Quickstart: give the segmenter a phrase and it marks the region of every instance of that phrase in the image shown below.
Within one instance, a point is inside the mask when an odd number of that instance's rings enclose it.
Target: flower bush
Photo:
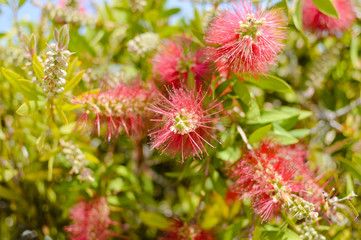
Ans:
[[[137,239],[197,240],[274,239],[294,240],[361,239],[359,214],[361,206],[358,196],[361,192],[361,97],[361,39],[360,2],[347,0],[242,1],[203,1],[195,3],[192,17],[177,19],[180,9],[168,7],[169,1],[137,0],[92,1],[68,0],[48,2],[26,1],[0,1],[0,9],[14,15],[13,29],[0,34],[0,239],[80,240]],[[18,11],[31,5],[37,6],[41,14],[36,22],[18,19]]]

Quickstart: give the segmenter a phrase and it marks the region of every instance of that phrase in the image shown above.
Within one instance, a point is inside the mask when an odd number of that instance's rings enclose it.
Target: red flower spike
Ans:
[[[110,237],[115,235],[109,231],[109,227],[115,223],[109,218],[110,211],[107,202],[105,198],[95,198],[90,202],[86,202],[82,201],[77,204],[70,209],[70,219],[74,222],[65,228],[66,232],[70,233],[69,239],[74,240],[105,240]]]
[[[185,38],[181,38],[176,41],[172,41],[170,40],[161,46],[161,50],[155,55],[151,61],[156,72],[160,77],[163,82],[167,83],[173,87],[178,88],[183,84],[187,84],[188,79],[190,74],[192,74],[198,87],[202,86],[202,80],[206,78],[209,75],[210,71],[207,63],[203,61],[203,56],[202,51],[193,51],[190,45],[191,41]]]
[[[169,230],[165,231],[164,235],[159,239],[164,240],[212,240],[214,239],[208,231],[202,229],[197,225],[190,225],[184,222],[177,220],[173,220],[173,223],[169,229]]]
[[[285,28],[288,20],[281,17],[281,12],[275,9],[267,11],[263,11],[256,7],[252,6],[252,1],[244,0],[237,4],[233,4],[233,10],[228,9],[218,14],[217,14],[208,31],[205,38],[206,43],[215,46],[208,49],[208,57],[210,61],[216,63],[217,70],[221,73],[233,72],[257,74],[260,73],[262,74],[269,69],[270,65],[276,65],[275,58],[281,51],[284,45],[281,41],[286,38]]]
[[[100,129],[104,122],[107,124],[106,136],[108,141],[113,137],[119,134],[124,130],[129,135],[133,134],[138,135],[142,134],[145,130],[145,126],[144,122],[150,117],[150,113],[147,108],[148,105],[155,100],[157,93],[154,89],[146,89],[140,86],[140,84],[128,85],[121,83],[117,88],[105,91],[102,91],[96,94],[90,94],[84,95],[80,98],[72,99],[73,104],[82,104],[86,110],[78,120],[78,127],[85,129],[90,118],[90,116],[94,119],[93,128],[93,132],[97,132],[98,136],[100,136]]]
[[[290,158],[291,155],[285,151],[282,151],[283,146],[269,141],[262,141],[257,149],[246,152],[238,162],[233,165],[229,172],[230,177],[234,179],[235,181],[230,190],[239,194],[239,198],[249,197],[252,201],[256,213],[261,215],[263,221],[267,220],[279,210],[283,203],[288,203],[292,202],[290,194],[304,192],[304,188],[301,181],[300,183],[297,179],[299,176],[296,169],[305,167],[304,163],[301,166],[297,158]]]
[[[202,95],[201,91],[196,92],[182,88],[179,89],[174,89],[173,92],[169,92],[169,99],[162,95],[162,100],[156,105],[151,105],[151,110],[159,115],[159,118],[152,120],[159,123],[159,127],[149,134],[152,141],[152,149],[156,148],[161,150],[161,154],[166,152],[174,157],[177,153],[181,153],[183,162],[185,158],[191,155],[195,155],[200,158],[204,151],[207,155],[206,145],[213,147],[209,142],[209,139],[212,138],[219,142],[214,136],[213,138],[211,131],[218,128],[213,126],[218,119],[213,116],[222,111],[220,110],[210,114],[209,110],[220,107],[220,103],[211,103],[211,107],[207,108],[203,106],[203,102],[206,95]]]
[[[339,15],[339,18],[335,18],[324,14],[320,12],[311,0],[305,0],[303,8],[303,24],[304,28],[312,32],[323,32],[332,35],[343,32],[350,28],[352,24],[355,20],[355,12],[353,11],[352,4],[350,0],[334,0],[332,1]]]

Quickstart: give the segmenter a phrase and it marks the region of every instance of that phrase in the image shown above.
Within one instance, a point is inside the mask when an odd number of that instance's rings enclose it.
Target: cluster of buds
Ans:
[[[144,33],[137,36],[133,39],[128,42],[128,48],[129,52],[134,53],[140,56],[144,56],[145,54],[154,50],[159,46],[160,39],[158,34],[151,32],[146,32],[148,33]]]
[[[78,25],[93,25],[97,22],[96,21],[94,17],[90,15],[85,13],[85,9],[82,7],[78,7],[78,5],[72,4],[67,4],[65,3],[58,5],[48,1],[43,7],[44,11],[48,14],[49,18],[59,23],[70,23]]]
[[[146,123],[150,115],[150,112],[147,107],[155,100],[156,92],[154,89],[148,89],[141,87],[139,83],[133,84],[133,85],[121,83],[114,89],[100,92],[96,94],[88,94],[72,100],[72,103],[82,105],[85,109],[85,111],[79,120],[83,123],[83,130],[86,126],[90,116],[94,117],[94,131],[98,131],[98,137],[100,134],[100,128],[103,122],[107,122],[107,139],[110,140],[112,136],[118,135],[124,130],[129,136],[131,133],[140,134],[144,132]]]
[[[110,219],[110,211],[109,206],[106,199],[104,198],[95,197],[94,199],[88,202],[82,201],[77,204],[70,209],[70,219],[74,222],[70,225],[65,227],[65,231],[70,233],[69,239],[74,240],[105,240],[114,235],[110,230],[110,226],[116,223]]]
[[[255,18],[254,14],[252,13],[253,14],[248,13],[246,17],[242,20],[239,23],[239,29],[236,31],[240,33],[239,37],[242,38],[250,38],[253,42],[257,41],[257,37],[261,35],[262,34],[260,30],[259,31],[259,26],[263,26],[266,23],[265,18],[258,18],[260,19]]]
[[[92,175],[93,173],[91,169],[87,168],[88,163],[84,154],[76,144],[75,144],[71,141],[67,142],[61,139],[60,142],[61,147],[62,145],[62,154],[64,154],[68,162],[71,163],[72,167],[69,173],[72,174],[77,174],[80,181],[94,181],[94,179]]]
[[[0,65],[3,66],[17,66],[17,67],[22,65],[25,59],[23,49],[17,47],[9,46],[5,48],[1,47],[0,48]]]
[[[290,213],[296,217],[299,220],[305,219],[307,223],[311,223],[318,218],[318,212],[315,212],[315,205],[307,201],[300,197],[293,195],[290,200],[283,204],[283,208],[288,208]]]
[[[147,1],[145,0],[128,0],[130,6],[133,12],[136,12],[140,13],[144,12],[144,9],[147,5]]]
[[[299,225],[297,229],[300,234],[299,237],[303,240],[326,240],[326,237],[318,233],[316,229],[309,225],[305,222],[300,225]]]
[[[67,72],[65,71],[68,66],[67,62],[69,57],[71,54],[67,49],[69,41],[69,30],[68,25],[64,25],[59,31],[55,28],[54,35],[56,42],[49,45],[48,50],[46,54],[46,59],[44,62],[44,75],[42,87],[45,94],[51,99],[57,96],[64,91],[64,86],[66,83],[66,79]]]

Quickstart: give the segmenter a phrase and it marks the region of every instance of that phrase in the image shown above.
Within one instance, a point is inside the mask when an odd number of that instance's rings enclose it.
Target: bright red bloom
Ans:
[[[163,237],[161,237],[161,240],[212,240],[214,239],[208,231],[202,229],[197,225],[191,224],[191,225],[181,221],[175,220],[173,220],[173,223],[169,230],[165,232]]]
[[[297,181],[297,169],[304,167],[304,164],[300,165],[297,159],[293,158],[285,151],[279,151],[284,148],[282,145],[276,144],[270,141],[262,141],[257,149],[246,152],[239,161],[235,163],[229,171],[229,174],[235,181],[230,190],[238,193],[240,198],[248,197],[252,200],[256,213],[261,215],[263,221],[268,219],[281,208],[282,203],[291,202],[291,193],[298,193],[303,191],[303,187],[301,183]]]
[[[294,144],[287,146],[282,146],[278,151],[278,155],[284,156],[286,160],[290,161],[293,165],[300,166],[296,168],[295,176],[299,176],[298,177],[305,191],[299,193],[299,196],[303,197],[306,200],[312,203],[317,204],[324,204],[323,190],[325,190],[316,182],[315,178],[315,173],[310,170],[306,163],[306,159],[308,154],[306,150],[304,145],[298,144]]]
[[[350,28],[351,24],[355,21],[355,12],[353,11],[352,4],[350,0],[334,0],[332,1],[339,15],[339,19],[334,17],[328,16],[320,12],[311,0],[305,0],[303,8],[303,24],[304,28],[312,32],[325,32],[334,35],[337,33],[341,33]]]
[[[274,9],[267,11],[263,11],[256,7],[252,6],[252,1],[244,0],[238,5],[234,3],[233,10],[225,10],[216,16],[209,29],[205,38],[206,42],[214,47],[209,48],[208,55],[209,60],[216,63],[218,71],[222,73],[231,71],[235,72],[256,74],[263,73],[268,70],[270,65],[275,65],[275,58],[280,53],[283,46],[282,40],[286,37],[285,28],[286,30],[287,19],[282,19],[280,11]]]
[[[72,104],[81,104],[85,109],[85,111],[79,120],[82,124],[82,129],[86,128],[90,116],[94,118],[93,130],[98,132],[100,136],[100,129],[103,122],[107,123],[107,139],[110,140],[112,136],[119,134],[124,130],[129,136],[131,133],[138,134],[144,133],[145,127],[145,122],[150,116],[150,112],[147,107],[152,102],[155,100],[156,93],[155,89],[145,89],[138,83],[131,85],[121,83],[114,89],[100,92],[96,94],[88,94],[72,100]]]
[[[204,60],[203,56],[202,51],[192,49],[190,40],[181,37],[178,41],[172,41],[170,40],[161,46],[161,50],[155,55],[151,61],[153,65],[155,72],[160,76],[162,81],[167,83],[173,87],[180,87],[182,84],[187,83],[189,77],[193,77],[198,87],[202,84],[202,80],[208,76],[210,72],[208,65]],[[193,76],[189,76],[190,73]]]
[[[169,100],[164,95],[158,105],[152,105],[150,109],[159,115],[159,118],[153,120],[159,123],[159,128],[148,135],[152,138],[152,149],[157,148],[162,150],[161,153],[162,155],[165,151],[174,157],[177,153],[182,153],[182,161],[187,157],[191,155],[197,155],[200,159],[203,151],[207,153],[205,143],[212,147],[214,147],[209,143],[209,139],[212,138],[218,141],[215,137],[212,136],[211,130],[216,129],[213,124],[220,118],[216,118],[213,116],[221,111],[221,110],[211,113],[209,111],[219,107],[221,103],[210,103],[212,106],[207,109],[203,106],[206,95],[202,96],[201,90],[197,92],[182,88],[178,89],[174,89],[173,92],[169,92]]]
[[[74,222],[70,225],[66,227],[65,226],[65,230],[72,235],[68,237],[72,240],[105,240],[109,237],[115,235],[110,232],[109,228],[114,222],[110,218],[110,211],[107,202],[105,198],[95,198],[90,202],[86,202],[82,201],[75,205],[70,211],[70,219]]]

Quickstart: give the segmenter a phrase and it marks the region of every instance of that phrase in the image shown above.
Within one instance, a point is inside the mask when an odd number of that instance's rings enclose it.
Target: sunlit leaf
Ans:
[[[312,0],[313,2],[320,11],[325,14],[335,18],[339,18],[339,15],[331,0]]]

